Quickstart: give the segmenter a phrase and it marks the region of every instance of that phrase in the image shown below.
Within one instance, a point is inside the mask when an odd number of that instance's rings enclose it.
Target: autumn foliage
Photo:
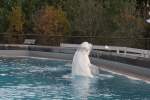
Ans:
[[[21,7],[17,6],[16,7],[12,7],[12,10],[9,16],[8,15],[9,27],[9,31],[14,32],[18,32],[22,33],[23,29],[24,21],[25,23],[24,17],[22,13]]]
[[[23,39],[22,35],[21,35],[23,32],[23,27],[25,20],[20,6],[14,6],[16,7],[12,7],[12,9],[8,17],[9,27],[8,29],[9,35],[8,37],[11,38],[8,40],[13,40],[11,42],[13,43],[23,41],[22,39]]]
[[[39,39],[42,44],[47,44],[45,43],[50,42],[50,44],[53,44],[57,42],[56,38],[50,38],[53,36],[60,36],[65,35],[66,32],[67,34],[69,27],[69,23],[64,13],[61,9],[57,9],[53,7],[49,6],[47,6],[43,8],[36,12],[36,13],[33,19],[34,21],[34,27],[35,25],[34,29],[36,33],[40,34],[40,39]]]

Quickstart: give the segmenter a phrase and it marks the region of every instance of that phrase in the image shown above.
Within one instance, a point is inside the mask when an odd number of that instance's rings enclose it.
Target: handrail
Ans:
[[[146,58],[150,58],[150,50],[146,50],[133,48],[126,47],[112,46],[106,46],[109,48],[105,48],[107,47],[103,45],[94,45],[93,48],[94,50],[105,51],[109,52],[113,52],[119,55],[123,55],[122,54],[126,56],[130,55],[131,56],[142,57]],[[73,44],[61,43],[60,45],[61,47],[70,48],[78,48],[79,46],[79,44]]]

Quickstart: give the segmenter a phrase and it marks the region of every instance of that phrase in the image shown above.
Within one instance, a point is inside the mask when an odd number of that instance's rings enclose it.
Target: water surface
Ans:
[[[44,59],[22,58],[2,58],[1,56],[0,61],[0,100],[150,100],[150,84],[146,84],[145,82],[139,81],[131,80],[125,77],[101,71],[99,75],[95,76],[94,78],[90,78],[82,77],[78,76],[74,78],[71,77],[71,68],[70,63],[69,65],[67,61],[49,60]]]

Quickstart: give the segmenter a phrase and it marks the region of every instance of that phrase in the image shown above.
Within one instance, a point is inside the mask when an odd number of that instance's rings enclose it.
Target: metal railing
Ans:
[[[97,45],[93,45],[93,49],[101,51],[112,52],[118,54],[118,55],[131,56],[139,57],[150,58],[150,50],[146,50],[133,48],[126,47],[112,46],[107,46]],[[71,44],[61,43],[60,45],[61,47],[70,48],[77,48],[81,45],[77,44]]]

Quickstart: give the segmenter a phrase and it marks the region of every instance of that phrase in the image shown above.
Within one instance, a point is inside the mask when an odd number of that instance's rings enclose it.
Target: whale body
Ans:
[[[72,63],[72,74],[73,76],[77,75],[89,77],[93,77],[92,73],[91,72],[91,68],[90,70],[91,63],[89,57],[90,52],[92,48],[92,45],[91,44],[87,42],[83,42],[77,50],[74,55]]]

